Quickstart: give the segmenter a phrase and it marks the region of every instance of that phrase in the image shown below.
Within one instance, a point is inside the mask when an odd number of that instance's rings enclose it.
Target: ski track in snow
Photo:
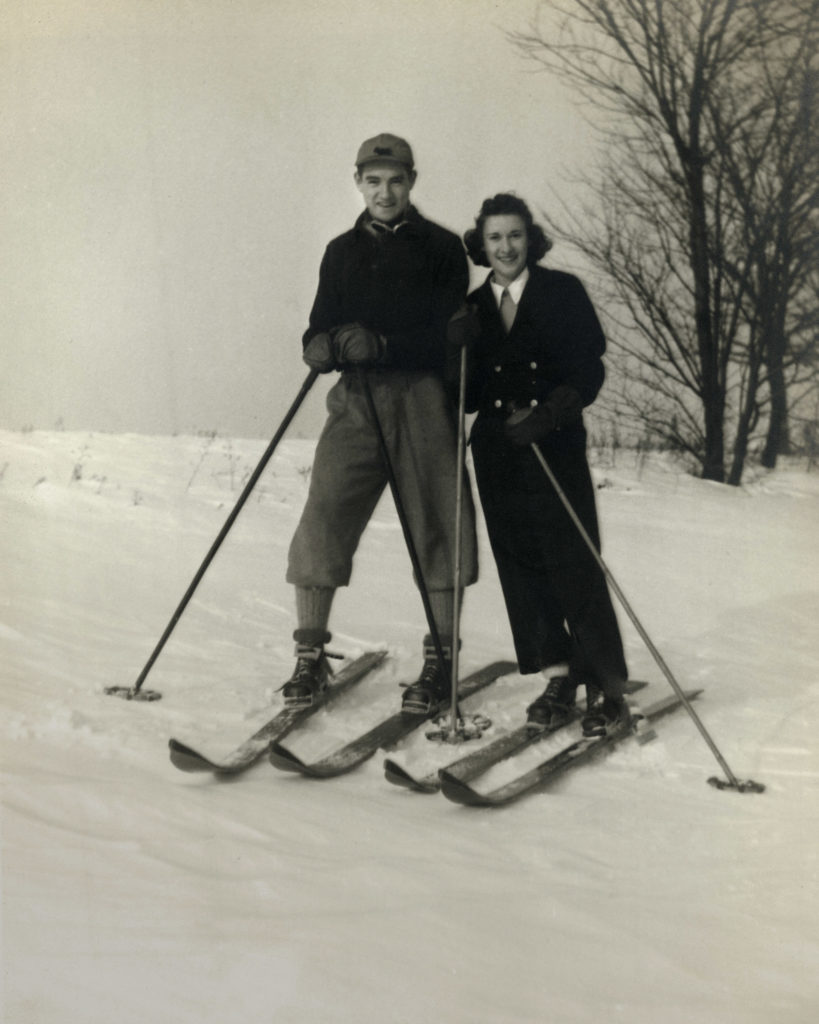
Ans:
[[[756,475],[740,490],[696,481],[659,456],[644,464],[626,451],[595,465],[606,561],[681,685],[705,689],[695,707],[737,776],[765,783],[763,796],[717,792],[705,780],[722,772],[683,710],[659,722],[653,744],[622,743],[613,753],[501,811],[473,810],[384,783],[381,755],[339,779],[317,782],[274,771],[266,761],[232,781],[185,775],[170,766],[166,743],[171,734],[218,756],[248,736],[281,704],[277,689],[292,667],[293,601],[284,577],[286,550],[308,486],[313,442],[285,441],[269,466],[145,684],[164,696],[156,703],[125,702],[103,695],[104,686],[132,684],[264,449],[264,442],[220,438],[0,432],[2,725],[2,848],[3,1020],[17,1024],[177,1024],[348,1024],[584,1024],[601,1020],[639,1024],[806,1024],[817,1019],[819,755],[817,751],[819,578],[816,536],[819,477],[796,465]],[[335,599],[333,646],[351,656],[384,645],[391,659],[336,707],[313,717],[291,748],[315,757],[397,706],[400,682],[415,676],[425,625],[394,510],[387,496],[365,535],[351,586]],[[482,579],[464,599],[462,673],[514,654],[486,538],[481,531]],[[467,703],[494,719],[487,739],[516,724],[543,681],[513,673]],[[648,704],[669,688],[624,613],[620,613],[632,676],[652,683],[638,698]],[[393,754],[416,772],[463,752],[430,744],[420,729]],[[518,766],[539,760],[560,741],[551,737],[520,755]]]

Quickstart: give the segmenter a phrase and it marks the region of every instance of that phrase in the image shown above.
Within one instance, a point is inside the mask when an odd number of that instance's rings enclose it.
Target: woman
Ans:
[[[537,265],[552,245],[522,200],[508,193],[485,200],[474,226],[463,238],[473,263],[491,268],[491,275],[468,297],[474,313],[454,331],[454,342],[469,345],[467,409],[478,414],[471,433],[476,479],[509,616],[521,674],[542,671],[549,682],[543,694],[526,711],[531,729],[552,728],[565,720],[574,704],[577,687],[584,684],[587,702],[583,725],[585,735],[602,735],[630,721],[623,690],[627,672],[620,633],[604,575],[538,462],[532,443],[538,446],[598,550],[599,534],[593,487],[586,457],[586,436],[581,409],[593,402],[603,382],[605,339],[595,311],[578,278]]]

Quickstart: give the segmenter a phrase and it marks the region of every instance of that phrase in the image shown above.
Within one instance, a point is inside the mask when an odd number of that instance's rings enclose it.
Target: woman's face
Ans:
[[[492,215],[485,220],[483,228],[483,247],[496,282],[504,286],[510,284],[526,268],[528,249],[528,236],[523,218],[516,214]]]

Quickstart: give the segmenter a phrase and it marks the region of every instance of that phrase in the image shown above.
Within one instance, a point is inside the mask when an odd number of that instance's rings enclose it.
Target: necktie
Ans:
[[[507,289],[503,289],[500,306],[500,314],[506,333],[510,331],[516,315],[516,305],[512,299]]]

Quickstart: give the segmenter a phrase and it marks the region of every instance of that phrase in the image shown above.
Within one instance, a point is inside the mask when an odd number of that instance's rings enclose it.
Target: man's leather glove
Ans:
[[[306,364],[320,373],[327,373],[337,368],[331,335],[325,331],[313,336],[308,342],[303,351],[303,359]]]
[[[452,316],[447,325],[447,342],[454,347],[470,349],[481,335],[481,325],[475,305],[463,303],[456,313]]]
[[[505,436],[512,443],[523,446],[543,440],[556,429],[575,421],[582,415],[582,400],[580,394],[572,387],[562,384],[550,394],[547,400],[539,405],[522,409],[512,414],[504,425]]]
[[[382,336],[358,323],[351,323],[334,329],[332,333],[333,354],[338,365],[376,364],[383,358],[386,348],[386,341]]]

